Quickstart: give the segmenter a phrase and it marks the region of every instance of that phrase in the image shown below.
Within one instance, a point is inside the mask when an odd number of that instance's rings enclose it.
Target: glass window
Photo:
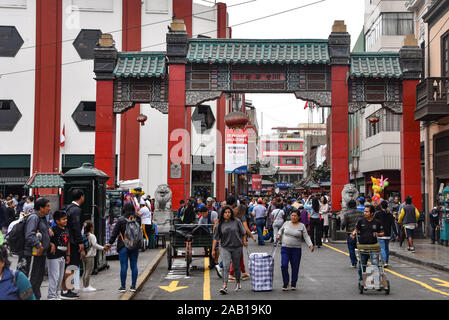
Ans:
[[[282,159],[282,164],[287,165],[299,165],[300,163],[300,157],[288,156],[283,156]]]
[[[296,151],[300,150],[300,143],[298,142],[283,142],[282,145],[282,150],[285,151]]]
[[[405,13],[382,13],[382,25],[383,35],[405,35],[414,33],[413,24],[413,13]]]
[[[270,141],[268,142],[264,142],[264,150],[267,151],[278,151],[279,146],[278,142],[274,141]]]
[[[442,45],[442,76],[445,77],[449,77],[449,33],[447,33],[442,37],[441,41]]]

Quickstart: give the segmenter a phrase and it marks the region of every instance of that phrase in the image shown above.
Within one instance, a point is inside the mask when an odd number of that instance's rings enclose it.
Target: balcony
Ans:
[[[417,121],[434,121],[449,115],[449,77],[433,77],[429,78],[426,78],[417,85],[415,119]]]

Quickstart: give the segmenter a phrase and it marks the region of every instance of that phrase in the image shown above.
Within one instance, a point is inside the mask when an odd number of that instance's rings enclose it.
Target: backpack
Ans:
[[[125,234],[120,233],[123,242],[125,246],[128,250],[133,251],[138,249],[141,247],[141,243],[143,238],[143,233],[142,229],[136,220],[133,216],[130,216],[129,219],[126,219],[126,225]]]
[[[11,231],[7,234],[6,239],[7,242],[11,253],[15,255],[22,255],[25,249],[25,230],[26,222],[28,217],[23,219],[19,222],[14,225]]]
[[[84,246],[84,250],[87,255],[88,250],[90,247],[88,238],[89,237],[85,234],[82,235],[82,239]]]
[[[291,220],[291,214],[293,209],[291,205],[288,205],[286,206],[284,211],[285,211],[284,221]]]

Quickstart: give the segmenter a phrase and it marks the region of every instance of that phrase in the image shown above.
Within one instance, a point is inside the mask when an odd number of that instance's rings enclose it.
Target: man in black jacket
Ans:
[[[31,266],[31,273],[30,280],[36,300],[40,300],[41,296],[40,287],[44,278],[46,258],[47,253],[50,247],[50,241],[49,226],[46,217],[50,211],[50,201],[44,198],[40,198],[35,201],[34,213],[27,218],[25,226],[25,243],[24,254],[26,261],[26,275],[28,275]]]
[[[357,209],[357,205],[355,200],[350,200],[347,204],[348,208],[347,212],[343,215],[343,221],[340,227],[345,230],[347,234],[347,243],[348,249],[350,256],[351,266],[356,269],[357,263],[357,258],[355,253],[356,243],[356,239],[351,238],[350,234],[355,230],[357,223],[359,219],[363,218],[363,213]]]
[[[435,244],[435,242],[437,239],[437,233],[436,235],[437,230],[436,229],[439,225],[439,219],[441,211],[441,207],[439,205],[436,207],[429,213],[430,222],[431,234],[431,244]]]
[[[387,210],[388,206],[388,202],[384,200],[379,207],[381,208],[375,213],[374,218],[380,221],[383,227],[384,232],[384,236],[378,238],[379,243],[381,247],[381,253],[382,259],[384,263],[384,267],[388,267],[389,253],[389,244],[391,237],[391,230],[396,236],[397,239],[398,232],[396,228],[395,221],[393,214]]]
[[[68,267],[64,275],[63,284],[63,289],[69,289],[64,287],[68,277],[74,274],[74,270],[78,270],[81,262],[81,259],[84,254],[84,245],[81,232],[82,226],[82,211],[80,206],[84,203],[84,192],[79,189],[74,189],[72,192],[72,203],[68,205],[66,210],[67,214],[67,226],[69,231],[70,253]],[[80,297],[71,290],[62,290],[61,299],[77,299]]]

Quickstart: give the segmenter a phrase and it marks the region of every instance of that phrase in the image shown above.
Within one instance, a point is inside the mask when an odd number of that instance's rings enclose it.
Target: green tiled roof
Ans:
[[[161,77],[165,76],[166,66],[165,52],[121,52],[118,56],[117,64],[113,73],[117,77],[127,78],[130,77],[134,78],[138,77],[142,78],[149,77]]]
[[[65,182],[64,181],[62,177],[59,173],[56,173],[52,174],[35,174],[29,179],[24,187],[27,188],[63,188]]]
[[[330,62],[328,50],[328,40],[255,40],[233,39],[190,39],[186,61],[192,63],[241,63],[256,64],[279,63],[296,64],[300,63],[315,64],[326,64]]]
[[[382,52],[380,53],[355,53],[351,54],[351,76],[359,78],[398,78],[402,77],[402,72],[399,59],[399,54],[394,52]]]

